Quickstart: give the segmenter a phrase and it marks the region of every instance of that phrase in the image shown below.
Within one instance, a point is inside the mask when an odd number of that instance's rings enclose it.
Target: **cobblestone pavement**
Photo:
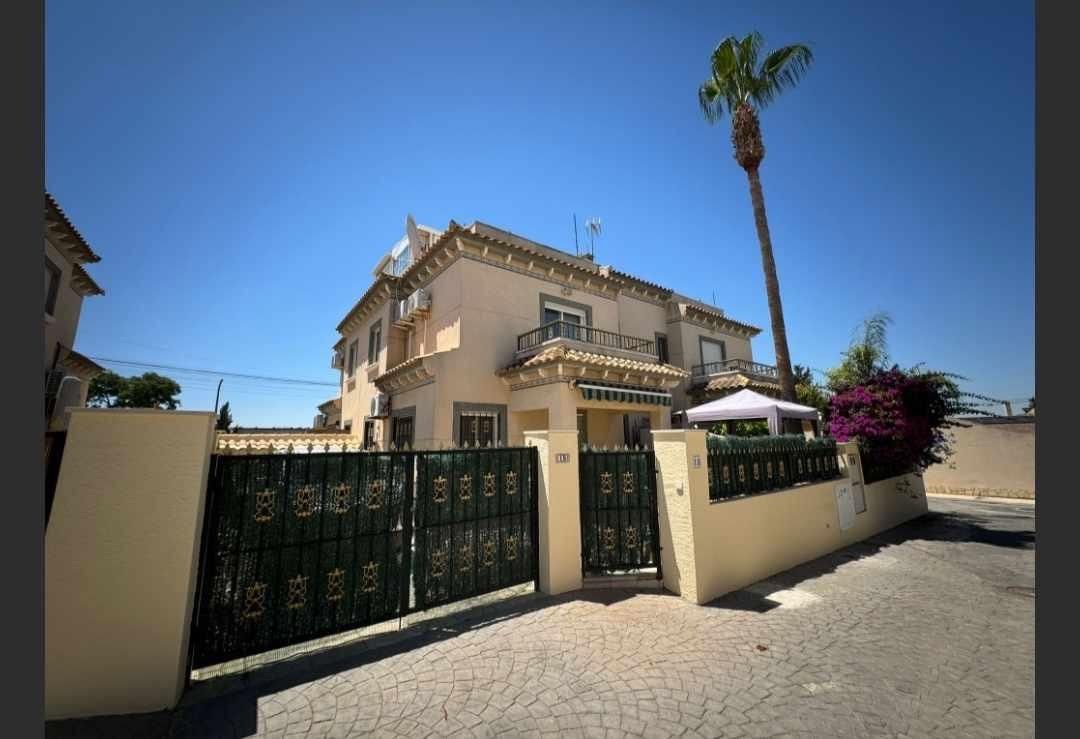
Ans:
[[[50,723],[47,736],[299,736],[310,737],[455,735],[675,736],[1031,736],[1034,732],[1034,506],[931,499],[931,515],[698,608],[666,594],[594,590],[556,598],[531,594],[413,630],[194,687],[178,711],[153,715]]]

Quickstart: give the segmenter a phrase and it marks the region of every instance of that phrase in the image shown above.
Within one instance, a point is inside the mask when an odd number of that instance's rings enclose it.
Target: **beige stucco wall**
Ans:
[[[525,430],[525,444],[538,447],[540,474],[538,489],[539,501],[539,576],[541,592],[554,595],[578,589],[582,586],[581,533],[578,473],[578,444],[576,431],[541,431]],[[559,455],[565,455],[564,461],[559,461]]]
[[[214,413],[117,409],[80,409],[73,411],[45,544],[45,685],[47,718],[157,711],[175,706],[184,687],[188,642],[215,417]]]
[[[57,342],[71,349],[74,345],[82,305],[83,297],[72,288],[71,281],[73,270],[73,264],[45,238],[44,243],[45,254],[62,272],[52,319],[45,317],[44,328],[45,335],[44,366],[47,370],[51,367]],[[42,298],[44,307],[44,295]]]
[[[967,428],[954,428],[953,455],[946,463],[935,465],[927,469],[924,476],[927,492],[933,494],[954,494],[997,497],[1035,498],[1035,422],[1018,424],[974,424]]]
[[[663,562],[665,587],[693,602],[703,603],[861,540],[927,512],[927,505],[921,477],[908,475],[909,490],[898,487],[899,477],[865,486],[866,512],[855,514],[853,527],[841,532],[835,492],[838,484],[853,485],[851,477],[764,494],[718,502],[709,501],[707,457],[704,431],[670,431],[653,434],[661,483],[658,489],[662,548],[669,541],[671,551]]]
[[[694,365],[702,364],[700,336],[725,343],[726,358],[753,361],[751,343],[748,339],[697,325],[688,321],[676,320],[667,324],[671,359],[671,363],[691,372]],[[673,399],[672,411],[684,410],[691,404],[687,396],[690,380],[684,381],[672,391]]]

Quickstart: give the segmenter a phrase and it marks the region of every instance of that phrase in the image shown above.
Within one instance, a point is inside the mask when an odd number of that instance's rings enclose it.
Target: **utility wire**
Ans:
[[[215,370],[177,367],[173,366],[98,357],[89,357],[95,361],[118,365],[192,373],[217,377],[226,377],[267,382],[273,382],[306,386],[339,388],[339,383],[330,383],[299,379],[264,376],[227,372]]]

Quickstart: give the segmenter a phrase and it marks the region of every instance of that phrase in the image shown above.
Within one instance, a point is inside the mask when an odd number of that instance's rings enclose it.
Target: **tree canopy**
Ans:
[[[787,45],[769,53],[759,65],[758,60],[763,42],[761,34],[755,31],[740,40],[733,36],[727,38],[716,47],[711,58],[711,76],[700,86],[698,95],[701,108],[709,123],[718,122],[725,110],[731,117],[741,105],[750,103],[761,109],[771,103],[783,90],[796,84],[813,62],[813,55],[808,46],[801,44]]]
[[[180,406],[180,401],[175,397],[181,393],[181,386],[171,378],[152,372],[147,372],[140,376],[124,377],[108,370],[90,381],[87,400],[89,406],[112,408],[154,408],[174,410]]]
[[[233,424],[233,419],[230,408],[230,403],[227,401],[220,407],[215,428],[222,431],[228,431]]]

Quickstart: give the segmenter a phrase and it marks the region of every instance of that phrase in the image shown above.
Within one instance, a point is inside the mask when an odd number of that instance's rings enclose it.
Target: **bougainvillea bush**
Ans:
[[[941,372],[907,371],[894,367],[888,370],[879,370],[859,384],[839,389],[831,398],[828,431],[838,442],[857,441],[863,454],[874,467],[895,471],[923,470],[930,465],[944,461],[951,454],[948,429],[958,424],[949,419],[972,410],[964,405],[953,376]]]

